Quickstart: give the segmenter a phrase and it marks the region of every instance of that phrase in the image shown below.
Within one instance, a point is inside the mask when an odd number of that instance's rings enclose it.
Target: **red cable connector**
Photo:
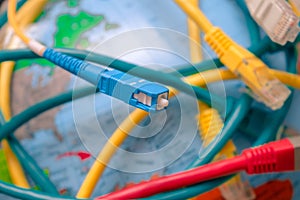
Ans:
[[[242,154],[246,159],[247,167],[245,170],[248,174],[255,174],[272,172],[293,171],[295,167],[294,147],[289,138],[273,142],[254,148],[244,150]]]
[[[255,148],[244,150],[242,154],[233,158],[212,163],[189,170],[162,177],[157,179],[137,184],[129,188],[123,189],[97,198],[97,200],[104,199],[133,199],[147,197],[159,193],[181,188],[187,186],[235,173],[245,170],[249,174],[255,174],[273,172],[279,172],[300,170],[300,158],[298,158],[300,154],[300,136],[288,139],[284,139],[266,144]]]

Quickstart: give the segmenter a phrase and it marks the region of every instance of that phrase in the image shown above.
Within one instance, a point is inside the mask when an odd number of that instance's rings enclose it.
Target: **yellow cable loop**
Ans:
[[[135,109],[122,123],[120,126],[114,133],[109,140],[105,145],[102,151],[101,151],[82,184],[80,189],[77,194],[77,198],[86,198],[90,197],[95,187],[107,164],[115,152],[127,137],[130,131],[138,124],[147,116],[148,116],[148,112],[139,109]]]
[[[188,17],[187,22],[188,28],[188,32],[190,39],[190,53],[191,61],[192,63],[196,63],[202,61],[203,57],[202,53],[201,44],[200,30],[197,25],[192,19]],[[192,5],[198,7],[198,0],[189,0]],[[197,103],[199,104],[199,108],[202,107],[202,109],[206,108],[206,104],[200,101]],[[200,114],[201,116],[201,113]]]
[[[5,120],[9,120],[11,118],[10,101],[10,90],[11,80],[15,63],[9,61],[1,63],[0,84],[1,91],[0,102],[0,106],[5,119]],[[47,2],[47,0],[28,0],[21,8],[16,17],[15,11],[9,16],[13,18],[12,23],[16,23],[17,27],[19,22],[20,27],[26,26],[34,21],[41,12],[43,8]],[[13,183],[21,187],[26,188],[31,188],[27,180],[24,172],[21,165],[11,149],[7,141],[3,140],[1,143],[4,151],[8,166],[10,175]],[[11,11],[15,9],[15,4],[13,1],[10,7]],[[7,47],[9,48],[15,44],[11,44]]]
[[[16,0],[9,0],[8,3],[8,20],[10,25],[14,30],[17,36],[18,35],[26,45],[28,45],[31,39],[25,35],[21,29],[20,28],[17,22],[16,17]]]
[[[292,87],[296,89],[300,89],[300,76],[295,74],[293,74],[286,72],[278,70],[270,69],[271,74],[272,74],[277,77],[280,81],[287,85]]]
[[[188,27],[188,32],[190,39],[190,54],[192,63],[197,63],[203,60],[203,58],[201,44],[200,30],[197,25],[193,20],[188,17],[187,21]],[[198,0],[189,0],[194,6],[198,6]]]

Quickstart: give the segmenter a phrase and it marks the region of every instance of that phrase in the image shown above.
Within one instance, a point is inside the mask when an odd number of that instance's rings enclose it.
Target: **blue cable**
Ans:
[[[84,61],[67,55],[56,51],[50,48],[47,48],[43,55],[43,57],[61,67],[71,73],[89,82],[97,87],[101,93],[117,98],[130,105],[148,112],[151,111],[161,110],[167,107],[167,103],[164,105],[160,105],[160,101],[168,101],[168,96],[169,90],[164,86],[157,83],[152,82],[127,74],[118,70],[110,70]]]

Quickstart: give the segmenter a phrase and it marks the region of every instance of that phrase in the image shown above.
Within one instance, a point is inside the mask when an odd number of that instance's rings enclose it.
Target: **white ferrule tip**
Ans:
[[[28,45],[31,50],[35,53],[40,56],[43,56],[43,54],[46,49],[46,47],[40,43],[34,40],[31,40]]]

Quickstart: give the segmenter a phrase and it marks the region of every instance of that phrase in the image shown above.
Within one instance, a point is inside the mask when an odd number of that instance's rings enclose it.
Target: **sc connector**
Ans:
[[[122,72],[118,70],[107,68],[83,61],[55,51],[54,49],[47,48],[43,56],[47,59],[60,66],[64,69],[77,76],[96,86],[98,90],[102,93],[109,95],[137,108],[139,108],[148,112],[153,111],[157,111],[165,109],[168,105],[169,89],[164,86],[157,83],[151,82],[129,74]]]
[[[115,97],[131,105],[144,110],[149,111],[162,110],[168,106],[168,94],[169,90],[165,87],[159,84],[148,81],[122,72],[117,70],[109,70],[105,69],[102,73],[101,71],[100,79],[98,83],[98,87],[101,93],[104,93],[110,96]]]

